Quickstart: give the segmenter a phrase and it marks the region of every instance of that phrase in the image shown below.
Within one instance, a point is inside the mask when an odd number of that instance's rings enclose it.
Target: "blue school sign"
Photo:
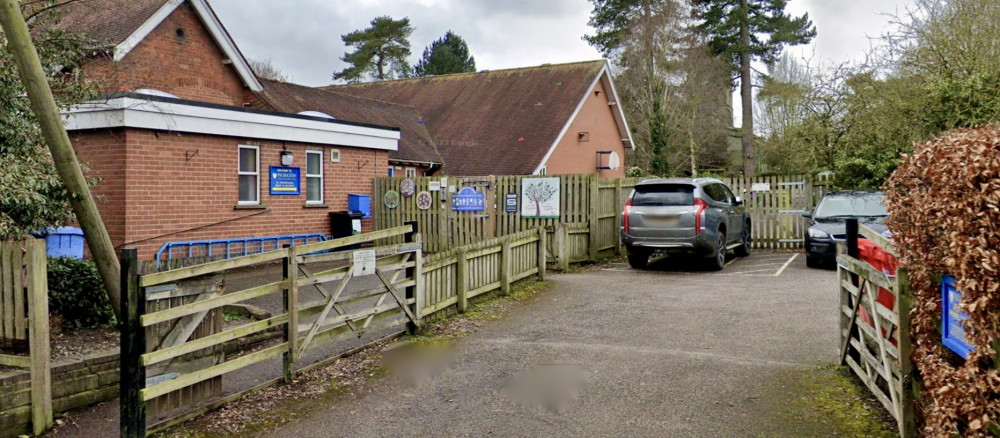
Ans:
[[[961,298],[961,292],[955,287],[955,278],[946,274],[942,279],[941,284],[943,317],[942,322],[942,341],[945,346],[966,359],[973,348],[969,345],[965,336],[965,331],[962,323],[968,316],[958,308]]]
[[[479,193],[474,189],[470,187],[464,188],[452,197],[452,203],[453,211],[464,212],[473,212],[484,211],[485,207],[485,196]]]
[[[269,172],[270,176],[270,195],[301,195],[300,184],[300,168],[296,167],[274,166],[270,166]]]

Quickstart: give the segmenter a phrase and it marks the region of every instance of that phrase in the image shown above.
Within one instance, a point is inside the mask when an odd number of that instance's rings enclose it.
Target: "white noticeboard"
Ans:
[[[440,182],[436,181],[431,181],[430,183],[429,181],[428,191],[435,192],[440,191],[441,187]]]
[[[766,192],[771,190],[771,188],[770,183],[753,183],[751,187],[751,191],[756,192]]]
[[[558,219],[560,216],[560,179],[557,177],[549,178],[523,178],[521,184],[521,207],[520,212],[522,218],[549,218]]]
[[[376,254],[375,250],[360,250],[353,252],[353,277],[362,276],[375,274],[376,268]]]

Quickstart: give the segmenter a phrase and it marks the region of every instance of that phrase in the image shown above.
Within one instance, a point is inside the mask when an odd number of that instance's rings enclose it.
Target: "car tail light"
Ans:
[[[623,213],[623,224],[625,233],[628,234],[629,232],[629,217],[631,210],[632,202],[631,198],[626,201],[624,206]]]
[[[708,207],[707,203],[703,200],[699,198],[695,198],[695,204],[696,208],[695,213],[695,231],[696,235],[700,235],[701,229],[702,219],[704,212]]]

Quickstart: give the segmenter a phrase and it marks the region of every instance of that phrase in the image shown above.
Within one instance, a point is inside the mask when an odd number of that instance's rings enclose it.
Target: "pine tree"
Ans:
[[[817,33],[807,13],[797,18],[790,16],[784,11],[788,0],[692,0],[695,7],[695,16],[702,21],[698,27],[709,39],[713,52],[729,61],[740,79],[742,106],[742,141],[744,174],[749,177],[756,173],[756,157],[754,147],[751,62],[756,59],[768,63],[773,63],[786,45],[808,44]]]
[[[333,74],[333,79],[355,83],[367,79],[380,80],[408,77],[411,70],[406,58],[411,54],[409,38],[414,29],[407,18],[395,20],[388,16],[381,16],[373,19],[370,27],[342,35],[342,40],[347,46],[356,49],[352,52],[347,52],[340,59],[348,64],[346,68]]]
[[[475,58],[471,55],[467,44],[464,39],[449,30],[443,37],[435,41],[424,50],[422,58],[414,68],[414,76],[440,75],[457,73],[476,72]]]

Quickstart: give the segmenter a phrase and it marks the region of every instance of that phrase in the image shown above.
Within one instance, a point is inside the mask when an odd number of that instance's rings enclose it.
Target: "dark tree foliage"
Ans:
[[[424,50],[422,57],[414,68],[414,76],[442,75],[446,74],[476,72],[475,60],[463,38],[449,30],[443,37],[435,41]]]
[[[21,239],[48,227],[62,225],[74,218],[69,202],[69,195],[55,171],[53,162],[15,65],[14,59],[7,47],[7,38],[0,31],[0,239]],[[52,19],[57,10],[47,4],[25,5],[25,16],[33,18],[29,20],[36,48],[48,74],[50,85],[60,106],[64,107],[90,99],[96,95],[96,86],[79,80],[75,72],[88,55],[87,42],[78,36],[55,30],[48,30],[43,24]]]
[[[351,83],[359,82],[365,79],[382,80],[408,77],[411,70],[407,60],[411,53],[409,38],[414,29],[407,18],[395,20],[388,16],[381,16],[373,19],[370,27],[342,35],[343,42],[355,51],[346,53],[340,59],[348,64],[344,69],[333,74],[333,80],[344,80]]]
[[[744,172],[748,177],[756,173],[756,158],[754,147],[751,62],[756,59],[768,63],[774,63],[784,46],[806,44],[816,35],[816,31],[807,13],[797,18],[785,14],[786,0],[692,0],[695,8],[695,15],[701,22],[698,28],[705,34],[714,53],[728,60],[740,78],[742,103]]]

